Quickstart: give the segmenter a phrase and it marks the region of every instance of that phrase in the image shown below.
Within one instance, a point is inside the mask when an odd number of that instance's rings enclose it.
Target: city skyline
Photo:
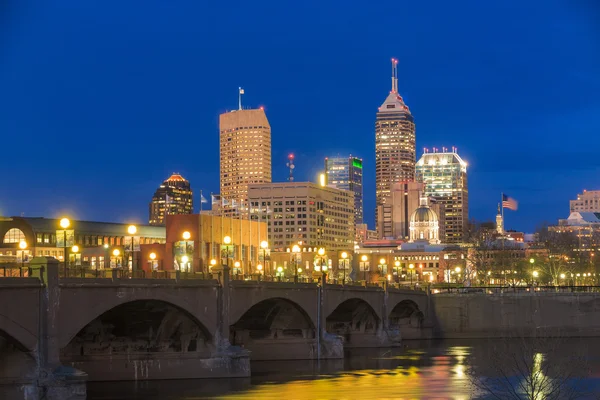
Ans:
[[[0,23],[6,37],[18,38],[19,45],[2,47],[5,62],[0,68],[0,129],[10,150],[0,161],[0,169],[10,172],[0,192],[0,215],[54,216],[66,213],[88,220],[121,221],[145,221],[148,198],[163,178],[176,169],[189,179],[195,192],[218,193],[218,114],[236,106],[238,85],[246,89],[248,105],[266,107],[273,130],[273,181],[284,182],[288,172],[285,165],[288,152],[296,153],[296,181],[315,181],[321,159],[330,153],[355,154],[365,160],[365,219],[373,229],[374,191],[373,124],[382,91],[389,89],[389,57],[399,57],[399,89],[418,122],[417,158],[424,147],[456,145],[469,166],[470,216],[480,220],[493,220],[500,191],[519,199],[519,212],[506,212],[506,228],[531,231],[543,220],[553,223],[569,214],[569,201],[585,189],[596,190],[599,165],[591,151],[598,143],[600,105],[594,95],[599,87],[599,64],[591,22],[582,8],[554,5],[540,8],[538,17],[543,22],[534,29],[511,11],[515,28],[489,51],[485,40],[495,36],[508,9],[497,10],[497,20],[485,20],[489,27],[470,20],[472,13],[461,17],[462,7],[448,8],[445,15],[466,23],[437,44],[444,25],[427,35],[409,17],[400,17],[403,30],[420,32],[411,43],[401,45],[364,27],[355,33],[340,21],[332,28],[317,24],[313,38],[321,36],[328,40],[309,51],[289,39],[299,38],[293,29],[286,29],[286,50],[273,55],[263,50],[278,48],[284,41],[256,31],[261,40],[236,44],[229,40],[240,33],[235,29],[213,43],[197,41],[205,29],[221,32],[215,22],[196,28],[192,4],[165,11],[149,5],[147,12],[157,17],[162,12],[195,35],[187,41],[174,25],[136,21],[132,31],[112,12],[89,5],[66,12],[49,4],[30,14],[18,3],[8,10],[9,19]],[[424,6],[409,5],[406,15],[425,12]],[[297,27],[302,17],[315,18],[304,10],[290,23]],[[85,24],[93,16],[113,26]],[[342,10],[340,19],[357,17],[352,10]],[[52,180],[39,178],[43,170],[52,170]],[[123,15],[134,13],[135,7],[123,5]],[[249,10],[238,10],[235,18],[247,17]],[[386,14],[379,11],[369,19],[382,20]],[[231,63],[230,54],[239,54],[239,63]],[[339,11],[325,7],[324,16]],[[316,48],[318,57],[305,57]],[[50,26],[56,29],[39,39]],[[269,29],[282,29],[276,21]],[[118,196],[98,197],[114,191]],[[471,36],[478,28],[480,40]],[[267,18],[276,19],[271,9]],[[172,139],[175,146],[163,146]],[[559,27],[550,22],[559,19]]]

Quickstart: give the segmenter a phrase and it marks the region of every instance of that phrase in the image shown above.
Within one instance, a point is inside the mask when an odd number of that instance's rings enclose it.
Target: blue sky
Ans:
[[[374,118],[390,87],[390,57],[399,58],[399,89],[415,118],[419,155],[424,147],[457,146],[460,154],[469,164],[470,216],[480,220],[492,220],[502,190],[520,202],[518,212],[507,212],[507,228],[531,231],[541,222],[568,216],[568,200],[584,189],[600,189],[600,5],[593,0],[497,1],[383,1],[375,2],[305,1],[301,2],[263,1],[58,1],[9,0],[0,3],[0,131],[2,135],[0,215],[57,216],[66,212],[80,219],[147,222],[148,203],[156,187],[175,170],[190,180],[195,191],[218,192],[218,113],[237,107],[237,86],[245,87],[245,105],[265,107],[272,129],[274,179],[281,181],[287,177],[286,155],[296,153],[296,180],[313,180],[326,155],[351,153],[365,159],[365,215],[372,224],[374,205]]]

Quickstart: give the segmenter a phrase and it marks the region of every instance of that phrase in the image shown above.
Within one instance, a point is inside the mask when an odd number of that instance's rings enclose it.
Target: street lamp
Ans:
[[[266,268],[267,266],[266,255],[266,251],[268,247],[268,242],[263,240],[263,241],[260,242],[260,246],[263,252],[263,262],[265,265]]]
[[[263,268],[262,264],[258,264],[257,266],[258,274],[258,280],[260,283]]]
[[[399,271],[400,263],[401,265],[400,261],[396,260],[394,263],[395,268],[395,272],[396,276],[395,281],[397,281],[399,274],[398,269]]]
[[[137,227],[135,225],[132,225],[128,226],[127,231],[131,236],[131,271],[135,270],[134,263],[134,235],[135,235],[137,231]]]
[[[155,268],[154,269],[154,264],[156,257],[156,255],[153,251],[149,256],[151,260],[151,270],[152,272]]]
[[[103,263],[103,269],[106,269],[107,260],[110,257],[108,252],[109,246],[108,242],[103,245],[103,247],[105,251]],[[97,264],[98,266],[98,263]],[[110,268],[110,265],[109,266]]]
[[[77,267],[77,254],[79,251],[79,247],[77,245],[73,245],[71,248],[71,250],[74,256],[74,267]]]
[[[412,278],[414,266],[415,265],[411,263],[410,265],[409,263],[410,275],[410,284],[412,287]]]
[[[319,248],[317,252],[319,256],[320,260],[320,268],[322,275],[322,281],[323,285],[325,283],[326,275],[326,269],[324,263],[325,249],[323,248]]]
[[[380,265],[381,274],[384,275],[385,275],[387,268],[386,259],[382,257],[379,261]]]
[[[225,245],[226,256],[225,258],[226,264],[225,264],[228,268],[229,264],[229,245],[231,244],[232,240],[230,236],[226,236],[223,238],[223,242]]]
[[[114,249],[112,253],[115,258],[115,268],[118,268],[119,264],[118,263],[118,258],[120,254],[120,250],[118,249]]]
[[[69,228],[71,223],[69,219],[67,218],[62,218],[59,222],[60,227],[63,229],[63,257],[65,272],[65,276],[66,278],[67,264],[68,257],[67,250],[67,228]]]
[[[301,250],[299,246],[298,245],[295,245],[292,247],[292,251],[294,259],[294,271],[295,269],[294,283],[297,283],[298,281],[298,273],[297,262],[297,258],[298,252],[299,254]]]
[[[347,252],[342,252],[341,257],[342,257],[343,265],[343,284],[345,284],[346,278],[346,260],[348,257],[348,256]]]
[[[239,261],[235,261],[234,264],[234,268],[236,272],[236,276],[238,275],[240,266],[241,265]]]
[[[363,277],[366,283],[367,279],[367,264],[368,256],[365,254],[361,256],[362,265],[363,273]]]
[[[181,259],[183,265],[186,270],[186,272],[189,272],[189,268],[187,266],[189,259],[187,255],[183,255]]]
[[[212,268],[216,265],[217,261],[216,259],[211,259],[210,262],[210,267],[211,271],[208,272],[212,272]]]
[[[21,249],[21,266],[22,270],[24,266],[24,257],[25,249],[27,248],[27,244],[25,240],[21,240],[19,244],[19,248]]]
[[[184,240],[184,254],[187,258],[188,254],[188,250],[187,243],[188,241],[191,237],[191,235],[189,231],[184,231],[182,235],[182,237]],[[188,268],[187,267],[189,273],[189,266]],[[193,257],[192,258],[193,260]]]

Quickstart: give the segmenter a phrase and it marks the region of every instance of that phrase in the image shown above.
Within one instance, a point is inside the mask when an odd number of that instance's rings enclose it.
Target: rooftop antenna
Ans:
[[[242,96],[244,93],[244,89],[240,87],[239,88],[239,94],[238,98],[239,102],[239,110],[242,110]]]
[[[288,157],[288,163],[286,163],[286,166],[289,167],[289,174],[288,181],[293,182],[294,180],[293,173],[294,167],[295,169],[294,160],[294,156],[291,152]]]
[[[394,58],[391,59],[392,67],[392,90],[390,90],[394,93],[398,93],[397,78],[397,68],[398,60]]]

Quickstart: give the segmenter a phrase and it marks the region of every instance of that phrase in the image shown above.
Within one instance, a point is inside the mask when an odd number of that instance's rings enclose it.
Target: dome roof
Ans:
[[[435,212],[427,206],[421,206],[412,213],[410,221],[411,223],[430,222],[438,222],[438,218]]]

